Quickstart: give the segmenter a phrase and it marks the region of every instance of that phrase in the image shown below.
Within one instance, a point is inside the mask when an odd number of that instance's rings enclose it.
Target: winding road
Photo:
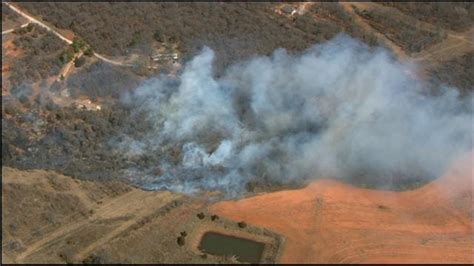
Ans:
[[[354,12],[352,6],[356,7],[361,10],[376,11],[385,12],[397,17],[401,21],[411,21],[415,19],[392,7],[389,7],[369,2],[348,2],[344,3],[340,3],[347,13],[353,17],[355,22],[366,31],[371,32],[381,40],[401,59],[411,59],[415,61],[422,62],[426,65],[432,65],[447,61],[452,58],[468,52],[474,50],[474,27],[467,31],[462,33],[457,33],[449,30],[445,30],[446,34],[446,38],[440,42],[418,53],[408,56],[402,48],[390,40],[381,32],[379,32],[371,27],[368,23]],[[438,31],[434,25],[416,19],[415,24],[417,28],[430,32],[437,33]]]
[[[460,49],[462,53],[472,49],[474,43],[473,38],[474,34],[472,30],[460,35],[447,30],[446,40],[431,48],[409,57],[402,48],[390,40],[382,33],[375,30],[365,21],[354,12],[352,6],[356,6],[360,9],[366,9],[370,10],[377,9],[389,11],[402,19],[408,19],[407,15],[393,8],[377,5],[373,3],[341,2],[340,4],[343,8],[354,20],[354,22],[367,32],[371,32],[382,42],[387,46],[401,59],[412,59],[416,61],[424,61],[428,60],[432,61],[442,54],[452,53],[454,56],[453,49]],[[32,23],[34,23],[44,28],[53,33],[68,44],[72,44],[72,40],[63,35],[56,30],[30,15],[21,10],[17,7],[7,2],[3,2],[16,13],[22,16]],[[133,67],[133,64],[123,62],[110,59],[98,53],[94,52],[95,57],[107,63],[118,66]],[[436,31],[435,27],[428,23],[421,21],[417,21],[417,26],[428,31]],[[312,3],[305,3],[298,6],[297,11],[299,15],[304,14],[306,10],[310,7]],[[1,33],[4,34],[14,31],[14,28]],[[452,56],[442,56],[444,62],[447,58]],[[157,69],[157,67],[148,66],[149,69]],[[456,43],[452,43],[453,39],[460,41]],[[62,72],[69,72],[69,67]],[[28,25],[27,23],[20,26],[24,27]]]
[[[6,2],[2,2],[5,4],[11,9],[18,14],[22,16],[32,23],[34,23],[42,27],[51,32],[68,44],[72,44],[72,40],[69,39],[39,20],[27,14],[23,11],[16,7],[10,3]],[[103,61],[111,64],[120,66],[133,67],[133,65],[109,59],[99,54],[94,52],[94,56]],[[3,32],[2,32],[3,35],[5,33]],[[28,23],[25,24],[28,25]]]

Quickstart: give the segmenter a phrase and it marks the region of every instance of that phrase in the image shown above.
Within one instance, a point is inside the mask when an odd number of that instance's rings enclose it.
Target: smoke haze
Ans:
[[[144,114],[151,127],[139,137],[123,136],[120,142],[114,140],[113,144],[117,151],[131,157],[138,157],[148,154],[164,154],[154,169],[124,169],[124,173],[136,183],[148,189],[163,189],[191,193],[204,189],[224,191],[228,196],[236,196],[245,191],[247,182],[258,180],[283,184],[323,177],[332,177],[352,181],[360,177],[380,188],[389,188],[400,179],[431,178],[438,176],[451,161],[464,152],[472,149],[473,127],[473,94],[460,98],[456,89],[446,88],[436,96],[428,96],[428,85],[406,74],[415,70],[416,66],[397,62],[387,51],[380,49],[371,50],[362,43],[341,34],[331,41],[315,46],[300,54],[291,55],[284,49],[277,50],[270,56],[262,56],[230,66],[222,77],[214,78],[212,66],[215,52],[206,47],[186,65],[178,80],[163,76],[147,80],[132,93],[123,96],[123,101],[137,113]],[[177,151],[170,155],[169,150]]]

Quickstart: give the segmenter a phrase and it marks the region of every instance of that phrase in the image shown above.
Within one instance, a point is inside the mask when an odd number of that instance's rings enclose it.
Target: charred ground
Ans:
[[[452,9],[439,5],[385,3],[378,8],[379,4],[372,4],[365,11],[354,7],[354,13],[369,25],[369,30],[358,25],[353,16],[336,3],[319,3],[311,5],[303,13],[290,16],[277,12],[282,5],[249,3],[221,4],[199,3],[178,4],[166,3],[144,3],[138,4],[116,3],[17,3],[21,8],[62,30],[72,31],[79,36],[96,51],[107,56],[129,56],[136,54],[149,55],[153,53],[152,45],[176,47],[183,56],[182,61],[192,57],[205,44],[216,51],[216,65],[217,73],[232,62],[246,59],[254,55],[265,55],[281,47],[293,52],[301,51],[314,44],[330,39],[340,32],[345,32],[371,45],[386,45],[383,39],[374,33],[380,33],[407,53],[417,53],[443,41],[447,30],[465,32],[472,24],[473,5],[452,3]],[[111,151],[109,146],[110,138],[125,134],[138,136],[150,126],[145,120],[132,116],[129,108],[117,101],[122,93],[136,87],[145,76],[134,69],[111,65],[93,58],[87,58],[85,65],[73,69],[72,73],[63,81],[43,82],[49,78],[55,78],[64,65],[61,61],[61,53],[68,47],[53,35],[37,26],[13,33],[12,40],[13,46],[24,52],[10,61],[9,83],[2,85],[7,92],[2,99],[2,164],[25,169],[53,169],[68,175],[86,179],[112,179],[122,177],[121,170],[131,167],[145,167],[155,164],[160,157],[167,156],[178,162],[182,157],[179,148],[165,147],[162,154],[131,159]],[[466,91],[472,90],[472,52],[453,58],[449,61],[430,70],[431,80],[436,83],[443,82],[457,86]],[[71,100],[83,97],[102,103],[102,110],[86,110],[72,106],[55,104],[54,98],[64,89],[68,89]],[[248,185],[249,190],[274,187],[266,180]],[[13,20],[17,19],[14,13],[2,4],[3,18]],[[416,22],[430,23],[441,31],[433,32]],[[434,12],[441,18],[435,22],[429,17]],[[463,20],[454,20],[459,14]],[[408,15],[413,21],[404,21]]]
[[[278,199],[235,211],[227,207],[222,216],[235,217],[236,221],[225,221],[224,217],[215,220],[205,209],[209,202],[203,203],[176,193],[142,191],[115,180],[128,181],[122,170],[127,168],[160,169],[156,162],[164,158],[177,164],[183,159],[180,147],[163,147],[162,152],[131,158],[113,151],[110,141],[123,135],[139,137],[151,127],[148,121],[118,100],[123,93],[134,89],[146,78],[164,71],[144,69],[145,59],[135,67],[114,65],[92,56],[84,58],[83,64],[72,65],[69,74],[62,80],[57,77],[69,65],[61,60],[64,54],[71,56],[72,47],[36,25],[19,29],[27,21],[2,3],[2,31],[16,29],[13,33],[2,34],[2,171],[2,262],[111,263],[175,263],[179,262],[212,263],[232,263],[232,259],[208,256],[192,250],[192,240],[198,240],[198,231],[215,230],[217,224],[225,232],[253,233],[257,237],[274,235],[266,229],[252,227],[257,224],[272,229],[267,222],[277,224],[288,215],[288,225],[274,228],[292,243],[284,261],[294,262],[309,254],[324,262],[371,261],[380,260],[379,250],[387,253],[383,259],[399,261],[432,257],[434,248],[445,251],[436,253],[436,260],[463,261],[470,256],[472,228],[467,226],[472,212],[472,193],[454,191],[455,206],[462,206],[462,215],[449,213],[455,208],[438,201],[440,188],[450,188],[449,183],[435,184],[421,190],[422,200],[412,196],[404,206],[398,197],[391,200],[365,189],[346,189],[346,185],[331,184],[310,195],[317,202],[292,196],[287,198],[274,194]],[[473,28],[474,5],[467,3],[361,3],[361,8],[336,3],[290,4],[297,14],[281,12],[282,4],[137,3],[24,3],[13,4],[61,31],[81,38],[98,53],[117,60],[139,55],[145,58],[156,52],[156,47],[180,52],[181,63],[194,56],[204,43],[216,51],[215,65],[217,73],[231,63],[257,55],[268,55],[280,46],[294,53],[330,39],[340,32],[344,32],[372,46],[384,46],[389,49],[397,48],[427,66],[425,79],[435,84],[445,83],[461,89],[464,95],[472,91],[474,83],[472,41],[468,31]],[[267,176],[248,183],[245,189],[252,193],[267,192],[304,184],[279,184]],[[352,182],[362,187],[374,186],[371,177],[360,174]],[[414,183],[399,183],[395,189],[410,189],[421,185],[427,181],[421,178]],[[305,251],[315,232],[319,235],[317,252]],[[306,216],[317,227],[307,226],[308,233],[291,225],[307,221]],[[175,240],[184,231],[188,233],[185,245],[180,247]],[[388,238],[390,243],[403,243],[403,252],[385,245]],[[292,258],[292,245],[305,255]],[[250,224],[245,228],[239,228],[237,220]],[[315,207],[317,220],[309,216]],[[207,142],[212,143],[214,136],[205,136]],[[412,246],[417,246],[422,252],[417,255]],[[328,239],[336,248],[327,248]],[[262,207],[270,214],[262,217]],[[78,106],[92,100],[91,106]],[[457,41],[465,40],[459,50]],[[405,196],[419,191],[399,193]],[[452,231],[440,234],[444,227]],[[206,213],[202,220],[197,213]],[[367,224],[367,217],[376,222]],[[268,221],[259,224],[260,217]],[[461,184],[463,191],[470,186]]]

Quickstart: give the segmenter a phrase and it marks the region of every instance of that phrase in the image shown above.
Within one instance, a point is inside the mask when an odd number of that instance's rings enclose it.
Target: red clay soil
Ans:
[[[380,191],[358,188],[331,180],[317,180],[304,189],[270,193],[236,201],[221,202],[211,206],[211,210],[221,215],[238,221],[243,220],[251,224],[271,229],[285,236],[286,241],[280,263],[418,263],[422,262],[443,263],[474,263],[473,236],[473,193],[474,152],[455,163],[447,173],[433,182],[413,191],[397,192]]]

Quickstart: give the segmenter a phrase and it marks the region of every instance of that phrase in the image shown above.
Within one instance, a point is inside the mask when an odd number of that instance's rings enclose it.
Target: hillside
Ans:
[[[414,263],[425,262],[472,263],[473,204],[472,197],[472,155],[459,161],[444,175],[434,182],[416,190],[403,192],[386,192],[357,188],[331,180],[319,180],[302,189],[267,193],[236,201],[210,203],[167,192],[145,192],[117,182],[96,182],[80,181],[51,172],[38,170],[32,171],[20,171],[9,168],[2,168],[2,217],[3,247],[2,262],[33,262],[62,263],[67,262],[144,263],[192,261],[197,262],[223,262],[220,258],[202,257],[200,253],[195,251],[196,240],[187,242],[181,249],[176,243],[176,236],[184,229],[192,240],[207,230],[220,230],[224,233],[248,234],[252,232],[258,240],[260,228],[267,228],[285,237],[285,245],[280,262],[293,263],[391,263],[395,262]],[[194,215],[201,211],[208,213],[217,213],[221,218],[216,222],[200,220]],[[252,227],[246,233],[231,221],[244,221]]]
[[[303,189],[270,193],[235,201],[221,202],[211,206],[211,210],[221,215],[271,229],[282,234],[287,238],[285,250],[281,262],[286,263],[473,263],[472,251],[474,247],[472,242],[474,209],[472,195],[473,191],[472,166],[473,155],[471,154],[458,162],[444,175],[434,182],[416,190],[403,192],[385,192],[356,188],[330,180],[318,180]]]
[[[204,254],[199,243],[208,231],[263,243],[261,263],[474,263],[473,153],[459,160],[444,175],[438,175],[460,151],[472,150],[472,120],[474,88],[474,4],[466,2],[426,3],[379,2],[177,3],[125,2],[2,2],[2,263],[238,263],[237,257]]]

